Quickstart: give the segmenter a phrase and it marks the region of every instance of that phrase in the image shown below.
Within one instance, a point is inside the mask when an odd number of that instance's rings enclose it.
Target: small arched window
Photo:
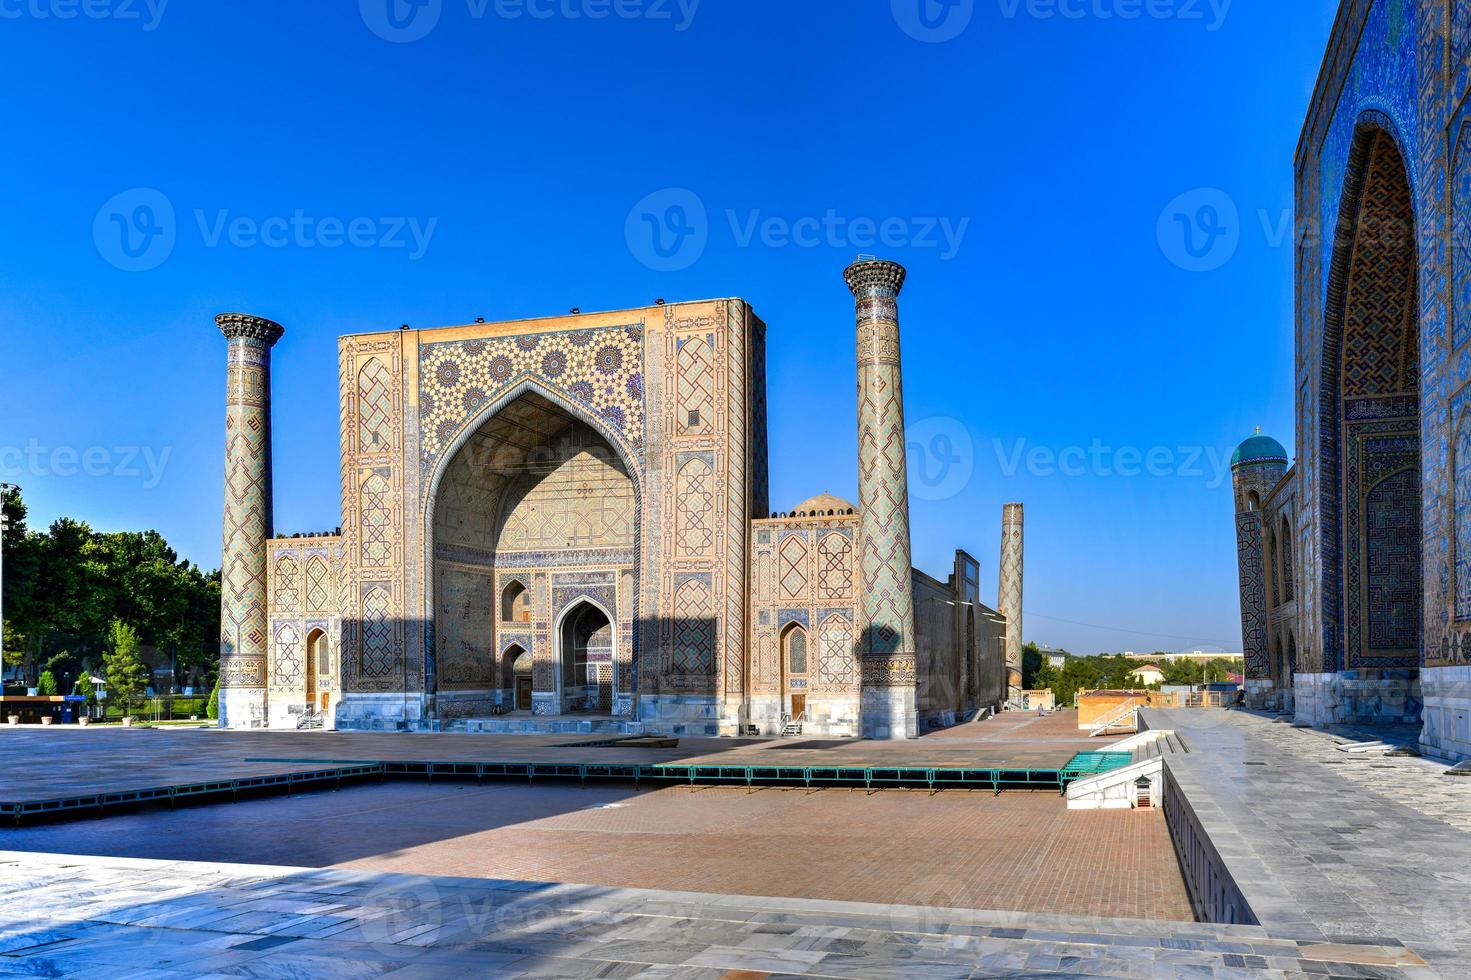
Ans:
[[[527,623],[531,622],[531,594],[524,584],[517,580],[513,580],[504,587],[501,602],[501,618],[503,622],[512,622]]]
[[[800,626],[793,624],[783,636],[783,651],[787,666],[788,673],[794,675],[805,675],[808,671],[808,639],[806,631]]]

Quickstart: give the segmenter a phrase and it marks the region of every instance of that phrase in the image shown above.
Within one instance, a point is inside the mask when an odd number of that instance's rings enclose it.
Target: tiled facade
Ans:
[[[918,733],[922,689],[926,724],[949,722],[1002,700],[990,680],[1000,647],[987,641],[999,618],[978,604],[979,567],[970,562],[945,587],[945,627],[916,638],[914,598],[936,581],[911,572],[896,299],[904,270],[893,263],[869,262],[847,272],[859,297],[860,489],[870,513],[832,498],[815,498],[792,514],[768,518],[764,324],[741,299],[672,304],[601,314],[346,336],[339,343],[343,528],[334,536],[269,540],[269,385],[250,406],[264,440],[240,445],[233,396],[229,467],[244,475],[227,487],[227,528],[249,525],[226,575],[225,611],[260,631],[259,676],[227,675],[227,700],[248,696],[258,708],[232,713],[230,725],[290,727],[317,710],[339,728],[459,729],[509,711],[544,717],[594,712],[643,730],[716,734],[780,730],[786,716],[805,714],[806,731],[902,738]],[[265,351],[231,338],[231,370],[244,351],[263,363]],[[965,608],[982,615],[981,627],[963,627]]]
[[[1263,499],[1261,548],[1242,550],[1243,620],[1248,639],[1261,629],[1267,659],[1248,665],[1249,683],[1272,682],[1278,702],[1311,723],[1423,719],[1423,748],[1448,758],[1471,756],[1471,465],[1471,386],[1471,260],[1466,259],[1471,230],[1471,108],[1471,0],[1343,0],[1297,151],[1297,463]],[[1270,645],[1285,636],[1292,693]],[[1245,602],[1248,593],[1262,597],[1260,615]],[[1268,548],[1280,549],[1275,580]],[[1270,590],[1291,587],[1291,603]]]

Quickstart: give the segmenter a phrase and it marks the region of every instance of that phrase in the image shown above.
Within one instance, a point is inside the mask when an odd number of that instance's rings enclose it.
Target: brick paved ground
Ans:
[[[1064,800],[1052,793],[947,791],[936,795],[898,790],[875,792],[671,788],[638,793],[624,787],[562,785],[392,783],[327,792],[0,831],[0,848],[148,858],[370,869],[434,875],[462,875],[719,893],[1181,920],[1192,915],[1164,822],[1157,812],[1066,810]]]

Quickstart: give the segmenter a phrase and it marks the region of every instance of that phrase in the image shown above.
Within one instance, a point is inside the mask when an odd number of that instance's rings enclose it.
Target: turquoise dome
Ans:
[[[1272,438],[1261,434],[1259,429],[1256,434],[1241,443],[1233,455],[1231,463],[1233,468],[1239,464],[1265,462],[1288,462],[1287,452],[1279,442]]]

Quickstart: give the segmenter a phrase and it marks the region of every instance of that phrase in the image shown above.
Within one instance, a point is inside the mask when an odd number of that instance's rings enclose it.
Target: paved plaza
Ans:
[[[1318,731],[1296,729],[1256,713],[1146,710],[1147,724],[1180,732],[1193,750],[1166,760],[1169,779],[1181,790],[1234,883],[1262,923],[1305,942],[1392,936],[1450,975],[1466,976],[1471,957],[1471,836],[1464,814],[1471,812],[1471,780],[1447,777],[1445,764],[1428,759],[1387,757],[1383,751],[1342,752],[1339,739]]]
[[[1188,920],[1191,908],[1160,813],[1072,811],[1052,792],[919,791],[700,787],[635,788],[627,784],[425,782],[418,780],[172,809],[157,807],[108,817],[5,830],[3,846],[25,850],[144,858],[330,867],[737,894]],[[559,757],[569,736],[431,736],[386,734],[161,732],[31,732],[3,734],[43,744],[60,761],[53,771],[19,777],[50,789],[62,781],[85,782],[89,764],[113,781],[133,768],[122,752],[158,746],[160,759],[144,759],[150,779],[168,776],[193,756],[192,764],[223,772],[262,751],[306,753],[324,760],[401,757],[471,758],[488,751]],[[694,748],[639,750],[603,748],[580,751],[664,757],[725,752],[889,758],[1067,757],[1100,742],[1079,736],[1074,716],[1014,715],[906,743],[692,741]]]
[[[0,854],[0,976],[99,976],[156,980],[189,977],[528,977],[679,978],[683,980],[744,980],[788,976],[909,980],[1046,975],[1155,978],[1260,976],[1433,977],[1408,950],[1395,944],[1301,943],[1261,928],[621,889],[341,871]]]
[[[431,976],[468,971],[507,976],[733,976],[930,977],[1011,975],[1461,977],[1471,961],[1470,781],[1443,776],[1444,764],[1353,744],[1365,733],[1304,731],[1246,711],[1148,711],[1147,725],[1176,730],[1187,749],[1163,760],[1174,794],[1164,810],[1070,811],[1054,793],[711,787],[401,781],[171,810],[162,808],[0,831],[0,974],[144,976]],[[1014,715],[892,747],[903,755],[1068,753],[1092,747],[1071,716]],[[185,764],[176,747],[199,747],[198,766],[242,765],[270,734],[36,731],[4,732],[13,744],[71,746],[123,765],[135,746],[162,746],[171,766]],[[1211,881],[1238,892],[1248,926],[1192,923],[1191,869],[1181,869],[1168,828],[1184,808],[1209,844]],[[318,759],[353,758],[352,746],[417,755],[433,736],[301,734],[288,745],[318,744]],[[715,743],[723,753],[840,752],[794,738],[785,743]],[[494,735],[445,740],[437,754],[497,745]],[[544,739],[528,738],[521,752],[561,752]]]
[[[1124,811],[1070,811],[1056,794],[946,791],[932,797],[923,791],[888,790],[867,795],[844,790],[676,788],[639,792],[622,786],[425,784],[401,782],[222,805],[153,811],[0,832],[0,847],[50,852],[375,870],[739,894],[1190,920],[1191,909],[1161,814]]]

